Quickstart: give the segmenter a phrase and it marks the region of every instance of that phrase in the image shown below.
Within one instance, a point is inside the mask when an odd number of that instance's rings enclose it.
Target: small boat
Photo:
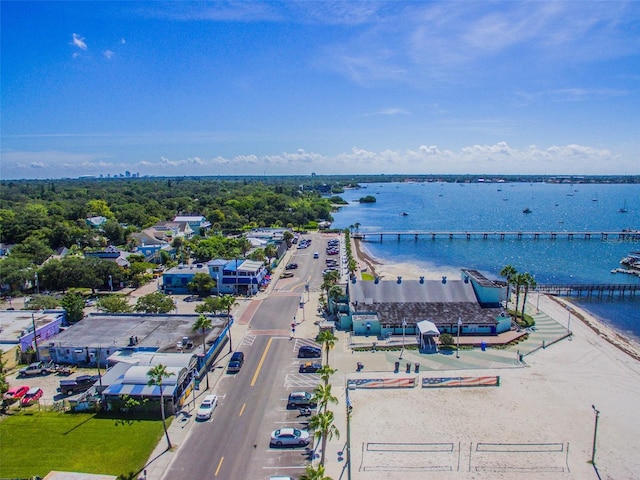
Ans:
[[[522,212],[526,214],[532,213],[532,210],[529,208],[525,208]]]
[[[623,207],[622,206],[619,210],[620,213],[627,213],[628,211],[627,203],[626,199],[625,199]]]
[[[402,212],[401,216],[402,215],[403,216],[407,216],[410,214],[406,212]]]

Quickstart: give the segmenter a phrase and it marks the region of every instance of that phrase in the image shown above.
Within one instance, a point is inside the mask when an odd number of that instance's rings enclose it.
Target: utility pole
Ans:
[[[597,435],[598,423],[600,411],[596,409],[595,405],[592,405],[592,409],[594,410],[595,416],[594,432],[593,439],[592,454],[591,463],[595,466],[596,443],[597,439]]]
[[[349,387],[348,382],[345,389],[346,395],[346,409],[347,431],[346,449],[347,453],[347,480],[351,480],[351,446],[350,439],[351,434],[350,429],[350,418],[352,410],[352,406],[351,401],[349,395]]]
[[[402,347],[399,359],[402,360],[405,346],[405,331],[407,324],[406,319],[403,319],[402,324]]]
[[[39,357],[37,339],[36,331],[35,318],[33,312],[32,315],[32,319],[33,337],[35,352],[36,361],[39,361]]]
[[[457,341],[456,358],[459,358],[459,348],[460,332],[462,324],[462,322],[461,318],[458,319],[457,328]]]

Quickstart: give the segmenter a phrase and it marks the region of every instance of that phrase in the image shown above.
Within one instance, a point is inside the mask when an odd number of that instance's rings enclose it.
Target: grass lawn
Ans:
[[[47,412],[19,413],[0,420],[0,478],[26,478],[37,475],[43,477],[52,470],[121,475],[125,478],[140,471],[145,464],[163,433],[161,420],[118,419],[90,414]]]

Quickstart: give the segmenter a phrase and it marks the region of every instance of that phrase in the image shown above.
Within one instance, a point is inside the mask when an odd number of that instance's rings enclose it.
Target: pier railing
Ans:
[[[460,238],[466,239],[479,238],[483,239],[496,238],[503,240],[507,238],[525,239],[544,239],[555,240],[561,238],[569,240],[578,239],[589,240],[593,238],[603,241],[613,239],[624,241],[640,241],[640,230],[621,230],[619,231],[388,231],[366,232],[356,232],[352,234],[352,238],[364,241],[383,241],[384,237],[395,237],[399,240],[403,237],[413,237],[416,241],[420,238],[447,238],[451,239]]]

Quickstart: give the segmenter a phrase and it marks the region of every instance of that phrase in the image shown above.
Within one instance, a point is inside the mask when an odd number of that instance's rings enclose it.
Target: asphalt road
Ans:
[[[318,289],[322,280],[321,271],[324,267],[323,253],[320,259],[313,259],[313,251],[323,252],[325,245],[317,236],[310,247],[296,252],[291,260],[299,264],[293,278],[278,280],[277,288],[262,302],[252,318],[248,332],[242,339],[234,339],[234,349],[245,352],[245,363],[238,374],[224,374],[213,390],[219,397],[219,403],[210,420],[193,425],[178,453],[163,478],[267,479],[272,475],[288,475],[296,477],[303,473],[307,464],[308,454],[305,448],[274,448],[270,446],[270,435],[273,430],[288,426],[305,428],[307,418],[298,416],[298,411],[285,409],[289,392],[296,390],[312,390],[319,380],[318,375],[297,373],[300,363],[305,361],[296,358],[297,350],[302,344],[314,344],[312,339],[297,338],[291,331],[291,321],[301,322],[299,305],[308,283],[310,289]]]

